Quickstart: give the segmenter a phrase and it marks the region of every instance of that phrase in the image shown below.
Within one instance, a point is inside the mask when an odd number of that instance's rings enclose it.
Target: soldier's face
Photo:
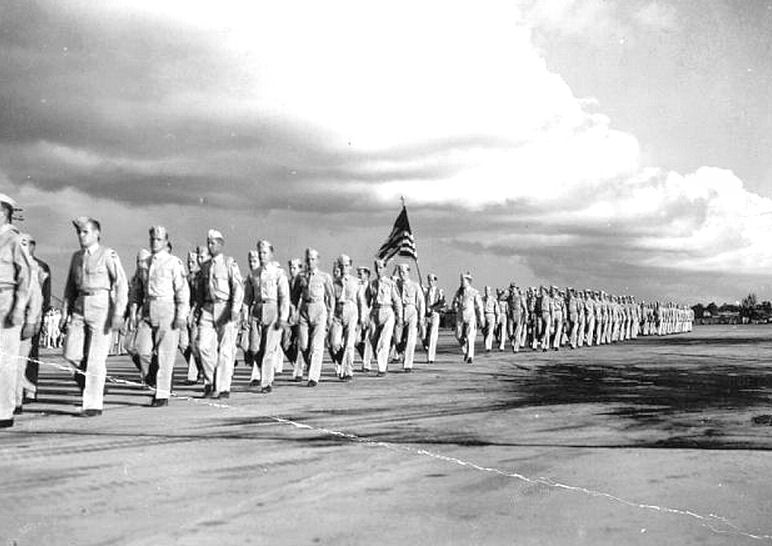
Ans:
[[[430,287],[435,287],[437,283],[437,281],[434,277],[430,277],[429,276],[428,281]]]
[[[270,249],[267,245],[261,245],[258,249],[258,253],[259,263],[263,265],[267,264],[272,258],[272,253]]]
[[[155,235],[150,235],[149,240],[150,249],[153,254],[155,254],[159,252],[167,247],[167,242],[166,238]]]
[[[400,280],[404,280],[408,278],[408,271],[404,268],[399,268],[398,271],[398,276]]]
[[[261,262],[260,261],[257,256],[250,256],[248,259],[250,269],[254,270],[258,268]]]
[[[350,275],[352,267],[350,263],[345,263],[340,266],[341,268],[342,273],[344,276],[349,275]]]
[[[297,264],[293,263],[289,265],[289,269],[290,275],[294,277],[295,276],[300,273],[300,266]]]
[[[307,266],[309,270],[316,270],[318,267],[318,254],[314,253],[307,253],[305,258]]]
[[[187,261],[187,266],[189,271],[196,269],[198,265],[198,261],[197,257],[189,257]]]
[[[207,243],[207,247],[210,255],[214,257],[218,255],[222,252],[223,246],[223,242],[219,239],[208,239]]]
[[[79,241],[82,248],[87,248],[98,242],[99,232],[89,223],[77,229],[77,233]]]
[[[197,262],[200,267],[209,257],[208,251],[201,249],[201,251],[197,253]]]
[[[369,275],[366,270],[360,270],[359,269],[358,274],[359,279],[363,282],[365,282],[369,281]]]

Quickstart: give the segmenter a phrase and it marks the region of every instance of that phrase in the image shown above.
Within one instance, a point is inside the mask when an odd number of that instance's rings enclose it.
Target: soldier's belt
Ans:
[[[322,297],[318,297],[320,298],[305,298],[302,300],[306,303],[312,303],[321,302],[325,299]]]
[[[375,303],[374,305],[373,303],[372,309],[375,310],[383,308],[391,308],[394,306],[391,304],[387,304]]]
[[[159,296],[147,295],[146,298],[149,301],[161,301],[165,302],[174,303],[174,296]]]
[[[262,299],[260,300],[256,301],[255,300],[254,305],[272,304],[276,304],[277,303],[277,299]]]
[[[78,296],[92,296],[100,294],[100,293],[109,291],[109,289],[105,288],[98,288],[94,289],[79,289],[78,292]]]

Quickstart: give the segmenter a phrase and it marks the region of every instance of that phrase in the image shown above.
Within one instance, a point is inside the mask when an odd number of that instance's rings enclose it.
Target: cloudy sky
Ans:
[[[750,291],[772,299],[772,153],[772,32],[772,3],[760,0],[530,0],[498,2],[191,1],[50,1],[0,2],[0,190],[16,197],[26,210],[22,228],[38,236],[38,254],[54,266],[55,290],[60,292],[69,255],[77,245],[69,220],[84,213],[102,220],[104,241],[120,252],[128,272],[151,224],[166,224],[179,254],[203,240],[209,226],[225,232],[227,250],[242,262],[258,238],[272,239],[282,262],[312,245],[328,260],[345,251],[360,263],[369,261],[388,233],[405,195],[424,274],[433,269],[447,288],[455,285],[459,271],[472,270],[477,284],[538,283],[600,287],[650,298],[733,301]]]

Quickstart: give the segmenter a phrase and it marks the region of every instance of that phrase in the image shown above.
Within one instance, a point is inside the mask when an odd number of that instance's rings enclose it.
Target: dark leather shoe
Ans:
[[[92,417],[101,416],[103,412],[102,410],[98,409],[84,409],[80,415],[83,417]]]
[[[9,428],[13,426],[14,424],[14,420],[12,419],[3,419],[5,420],[0,420],[0,428]]]
[[[260,393],[267,394],[272,392],[272,386],[270,385],[264,386],[266,387],[261,388]]]
[[[386,376],[386,372],[378,371],[376,375],[376,377],[382,377]]]
[[[404,370],[403,368],[403,373],[412,373],[412,368],[405,368]]]
[[[205,385],[204,388],[203,394],[203,398],[212,398],[215,394],[214,390],[212,385]]]
[[[307,384],[308,387],[316,387],[318,383],[317,382],[313,380],[309,380]]]
[[[13,414],[15,415],[19,415],[23,413],[23,407],[21,406],[16,406],[14,409]]]
[[[224,392],[220,392],[216,397],[218,399],[229,399],[230,397],[230,392],[228,391],[222,391]]]
[[[298,383],[303,381],[303,377],[301,376],[297,376],[292,380],[297,383]]]
[[[168,399],[160,399],[154,398],[151,403],[149,407],[163,407],[168,406]]]
[[[198,382],[198,380],[193,380],[187,379],[181,383],[183,384],[181,385],[189,386],[196,385]]]
[[[260,380],[251,380],[248,386],[250,390],[251,389],[259,389],[261,384]]]

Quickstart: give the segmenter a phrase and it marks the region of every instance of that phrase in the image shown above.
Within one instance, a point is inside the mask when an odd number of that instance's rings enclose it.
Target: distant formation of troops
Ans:
[[[50,309],[50,269],[34,256],[34,240],[11,225],[17,203],[0,193],[3,223],[0,229],[0,312],[6,318],[0,330],[0,427],[11,426],[24,401],[34,399],[37,389],[37,351],[42,333],[44,347],[57,347],[64,332],[63,355],[72,368],[82,395],[82,417],[92,417],[102,414],[108,354],[124,345],[138,369],[143,382],[153,388],[152,407],[166,407],[172,392],[172,373],[177,353],[181,352],[187,366],[187,385],[203,383],[203,397],[222,399],[230,396],[238,347],[250,369],[249,389],[266,394],[273,391],[275,374],[282,372],[285,359],[289,362],[294,381],[317,387],[326,348],[340,381],[352,380],[358,355],[362,370],[384,378],[391,362],[400,362],[403,372],[412,372],[419,338],[429,364],[435,361],[441,316],[450,309],[456,317],[456,335],[466,363],[473,363],[477,329],[482,330],[484,350],[504,350],[576,348],[618,342],[644,335],[664,335],[692,330],[692,311],[682,306],[638,303],[631,296],[615,296],[599,291],[534,287],[522,290],[512,282],[508,289],[485,287],[482,294],[472,286],[472,274],[462,274],[454,297],[448,302],[435,274],[428,274],[426,288],[409,278],[410,265],[402,263],[389,276],[385,260],[375,259],[373,270],[362,265],[354,270],[351,258],[343,253],[335,260],[331,274],[320,270],[320,254],[313,248],[306,249],[303,260],[291,259],[286,270],[275,260],[272,243],[262,239],[248,255],[249,272],[244,279],[235,259],[224,254],[225,240],[221,232],[209,229],[206,244],[187,254],[187,264],[172,254],[169,232],[161,225],[149,229],[149,249],[138,252],[134,274],[129,280],[116,252],[101,243],[101,223],[87,216],[73,220],[80,247],[71,257],[61,312]]]

